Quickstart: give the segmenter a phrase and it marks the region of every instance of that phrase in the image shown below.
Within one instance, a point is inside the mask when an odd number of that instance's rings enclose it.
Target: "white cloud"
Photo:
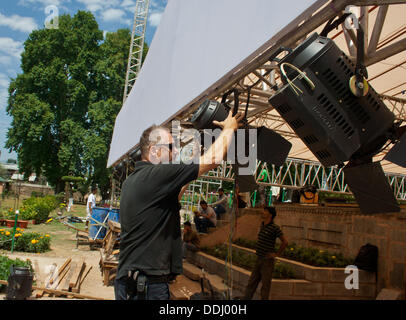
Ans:
[[[123,10],[119,9],[110,9],[103,11],[102,14],[101,13],[103,21],[108,22],[120,21],[121,20],[125,17],[126,13]]]
[[[8,87],[10,81],[8,76],[6,74],[2,73],[0,73],[0,88]]]
[[[30,33],[32,30],[37,29],[37,25],[34,19],[30,17],[22,17],[18,15],[13,15],[9,17],[6,16],[1,13],[0,14],[0,26],[3,26],[11,28],[12,30]]]
[[[0,37],[0,52],[3,52],[10,56],[14,57],[19,59],[23,50],[23,43],[18,41],[13,40],[12,38],[6,37]]]
[[[119,6],[120,2],[120,0],[76,0],[80,3],[84,4],[87,10],[94,12],[106,10],[110,8],[114,8]]]
[[[21,5],[28,6],[38,4],[45,6],[51,5],[60,6],[64,3],[69,3],[72,1],[68,0],[20,0],[18,4]]]
[[[8,98],[8,88],[10,81],[9,77],[6,75],[2,73],[0,73],[0,110],[4,110],[6,106]]]
[[[129,11],[133,14],[135,13],[136,5],[135,1],[133,0],[124,0],[121,5],[124,9]]]
[[[157,27],[159,24],[162,17],[162,14],[164,13],[154,12],[156,13],[152,13],[149,18],[149,22],[152,27]]]
[[[2,55],[0,57],[0,64],[2,64],[6,66],[10,65],[12,62],[12,58],[10,56]]]

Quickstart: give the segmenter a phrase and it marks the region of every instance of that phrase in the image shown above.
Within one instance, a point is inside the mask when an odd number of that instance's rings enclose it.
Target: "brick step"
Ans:
[[[229,225],[230,221],[229,223],[229,220],[217,220],[216,224],[216,228],[220,228],[224,226]]]
[[[203,275],[203,269],[195,265],[184,260],[183,263],[183,276],[187,278],[191,281],[195,283],[194,286],[198,285],[200,289],[200,279]],[[212,287],[213,291],[222,294],[226,297],[227,292],[228,288],[223,279],[219,276],[214,274],[210,274],[204,271],[205,276],[209,281]],[[242,293],[234,288],[232,292],[232,297],[242,297],[243,295]],[[206,293],[209,289],[205,287]],[[197,291],[201,293],[201,290]]]
[[[183,275],[191,280],[196,281],[200,281],[201,276],[202,276],[202,269],[188,262],[184,261],[183,264]]]
[[[203,273],[202,269],[196,266],[185,261],[183,263],[183,275],[187,278],[200,284],[200,279],[203,275]],[[205,277],[209,280],[212,287],[214,291],[221,293],[225,293],[227,291],[227,287],[222,278],[217,275],[205,272]]]
[[[190,300],[190,296],[191,296],[196,293],[200,293],[201,291],[201,287],[199,282],[191,280],[184,275],[179,275],[174,282],[169,284],[169,288],[171,299],[172,300]]]

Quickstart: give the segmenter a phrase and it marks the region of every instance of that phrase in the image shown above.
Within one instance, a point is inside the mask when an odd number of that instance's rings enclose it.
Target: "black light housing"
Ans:
[[[283,165],[287,157],[292,146],[291,143],[279,134],[263,126],[258,128],[246,125],[245,124],[246,134],[246,151],[256,149],[257,153],[257,159],[278,166]],[[191,117],[190,121],[196,129],[201,130],[205,133],[204,129],[214,129],[217,127],[213,123],[214,120],[221,122],[221,121],[225,120],[228,115],[231,108],[225,104],[216,101],[206,100],[201,104],[196,112]],[[249,145],[248,133],[248,129],[257,129],[257,145]]]
[[[345,168],[346,181],[354,195],[362,211],[366,213],[392,212],[400,210],[388,181],[378,163],[372,163],[372,158],[382,150],[387,142],[394,138],[400,123],[396,123],[394,114],[388,109],[374,89],[365,81],[367,88],[364,95],[355,95],[350,84],[356,74],[356,66],[336,45],[331,39],[319,36],[316,32],[282,59],[278,61],[280,69],[287,65],[295,67],[284,71],[283,86],[268,100],[271,104],[324,166],[344,166],[344,162],[349,162]],[[399,165],[406,165],[405,160],[400,160],[406,151],[404,136],[388,160],[396,158]],[[361,187],[364,184],[370,189],[367,196],[365,189]],[[378,198],[378,193],[386,195],[382,199]]]

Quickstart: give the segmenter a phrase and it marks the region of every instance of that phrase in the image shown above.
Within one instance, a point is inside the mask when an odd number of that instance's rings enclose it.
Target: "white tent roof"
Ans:
[[[226,91],[240,83],[256,82],[258,73],[266,67],[267,57],[281,45],[293,47],[307,36],[315,31],[320,32],[328,20],[335,16],[349,4],[372,4],[366,10],[368,34],[371,39],[377,21],[382,17],[381,7],[374,5],[401,1],[344,0],[322,1],[305,1],[289,0],[281,2],[265,0],[221,0],[211,1],[189,0],[171,0],[168,5],[137,81],[117,118],[109,155],[108,166],[116,165],[137,145],[142,131],[152,124],[162,124],[174,119],[185,119],[206,98],[219,98]],[[405,51],[390,55],[376,63],[372,61],[376,50],[366,57],[372,63],[368,67],[369,79],[371,84],[378,93],[398,98],[384,101],[399,119],[406,119],[406,114],[402,92],[406,87],[404,72],[406,64],[406,55]],[[291,141],[293,146],[289,157],[318,161],[315,157],[267,101],[271,93],[265,83],[262,88],[251,94],[251,109],[253,116],[249,119],[259,125],[265,125],[279,132]],[[406,12],[406,4],[389,5],[377,46],[377,53],[406,39],[404,16]],[[342,26],[328,34],[344,52],[350,54]],[[406,174],[406,169],[383,161],[383,167],[386,172]],[[244,94],[239,98],[244,103]],[[376,158],[381,160],[383,153]]]
[[[309,0],[304,1],[290,0],[280,1],[258,0],[217,0],[213,1],[189,0],[171,0],[168,4],[135,85],[117,117],[108,160],[108,166],[112,165],[136,145],[143,131],[152,124],[159,124],[164,122],[228,73],[285,26],[287,22],[292,20],[314,2]],[[316,1],[320,3],[328,1]]]

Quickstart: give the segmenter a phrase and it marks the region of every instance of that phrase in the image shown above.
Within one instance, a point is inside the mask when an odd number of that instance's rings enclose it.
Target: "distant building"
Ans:
[[[1,163],[1,165],[6,171],[3,177],[4,182],[0,181],[0,193],[4,191],[5,189],[13,191],[16,195],[18,193],[27,196],[31,196],[33,192],[41,194],[53,194],[53,190],[49,185],[45,177],[37,177],[35,173],[30,174],[27,180],[24,177],[24,173],[20,173],[19,169],[17,164],[9,163]]]

